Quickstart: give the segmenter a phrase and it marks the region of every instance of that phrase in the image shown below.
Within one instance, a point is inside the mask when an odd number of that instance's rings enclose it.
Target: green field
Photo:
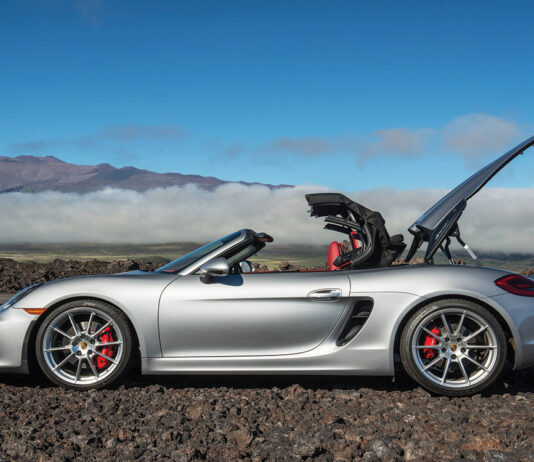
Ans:
[[[68,260],[87,260],[96,259],[109,261],[114,260],[131,259],[162,264],[177,258],[203,244],[196,243],[138,244],[90,244],[84,243],[74,244],[0,244],[0,258],[8,258],[20,261],[28,261],[47,262],[57,258]],[[323,266],[326,262],[327,246],[279,245],[268,245],[251,260],[272,269],[278,268],[282,262],[288,262],[297,266],[312,267]],[[534,255],[528,254],[481,254],[479,256],[483,265],[493,267],[498,267],[513,271],[520,271],[534,266]],[[469,259],[460,252],[456,252],[454,256],[465,260],[469,263]],[[438,256],[435,263],[447,263],[443,257]]]
[[[160,263],[167,262],[200,246],[194,243],[144,244],[104,244],[82,243],[69,243],[67,244],[0,244],[0,258],[9,258],[19,261],[31,261],[44,262],[53,260],[57,258],[67,260],[89,260],[94,259],[110,261],[114,260],[131,259],[149,261]]]

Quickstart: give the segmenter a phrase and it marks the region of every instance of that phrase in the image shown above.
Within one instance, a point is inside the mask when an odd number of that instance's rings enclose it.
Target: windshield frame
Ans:
[[[239,244],[245,240],[247,234],[245,229],[242,229],[223,237],[222,237],[202,246],[163,266],[155,271],[158,273],[164,274],[187,275],[192,274],[198,270],[203,264],[238,244]],[[175,263],[184,258],[212,244],[230,237],[235,234],[237,234],[235,238],[232,239],[225,244],[198,258],[189,264],[174,271],[165,270],[165,268],[170,267]]]

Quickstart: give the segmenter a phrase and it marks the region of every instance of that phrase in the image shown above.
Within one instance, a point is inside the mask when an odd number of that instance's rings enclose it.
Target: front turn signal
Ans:
[[[24,308],[23,310],[29,314],[34,315],[39,315],[43,314],[46,310],[48,308]]]

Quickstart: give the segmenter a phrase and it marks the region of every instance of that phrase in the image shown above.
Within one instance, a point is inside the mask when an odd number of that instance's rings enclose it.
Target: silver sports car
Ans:
[[[326,228],[341,234],[345,243],[332,242],[327,253],[328,267],[318,271],[256,272],[248,259],[274,239],[270,235],[243,229],[208,244],[154,271],[69,278],[27,287],[0,307],[0,372],[27,372],[35,363],[53,383],[76,389],[100,388],[120,379],[132,362],[140,361],[142,374],[340,374],[393,375],[400,366],[418,383],[434,393],[455,396],[477,393],[498,378],[507,360],[517,369],[534,365],[534,280],[499,269],[455,264],[448,247],[454,238],[477,263],[476,257],[461,238],[458,222],[468,200],[511,160],[534,144],[534,136],[487,165],[441,199],[408,229],[414,238],[403,261],[399,260],[406,247],[402,235],[389,236],[382,216],[340,194],[327,193],[306,195],[312,216],[324,218]],[[434,265],[434,256],[439,249],[452,264]],[[408,265],[418,250],[424,251],[424,263]]]

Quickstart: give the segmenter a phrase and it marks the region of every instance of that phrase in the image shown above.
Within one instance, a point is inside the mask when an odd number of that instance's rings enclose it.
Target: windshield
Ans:
[[[241,231],[238,231],[212,242],[201,247],[177,259],[158,269],[157,272],[162,273],[177,273],[183,269],[217,249],[222,247],[240,236]]]

